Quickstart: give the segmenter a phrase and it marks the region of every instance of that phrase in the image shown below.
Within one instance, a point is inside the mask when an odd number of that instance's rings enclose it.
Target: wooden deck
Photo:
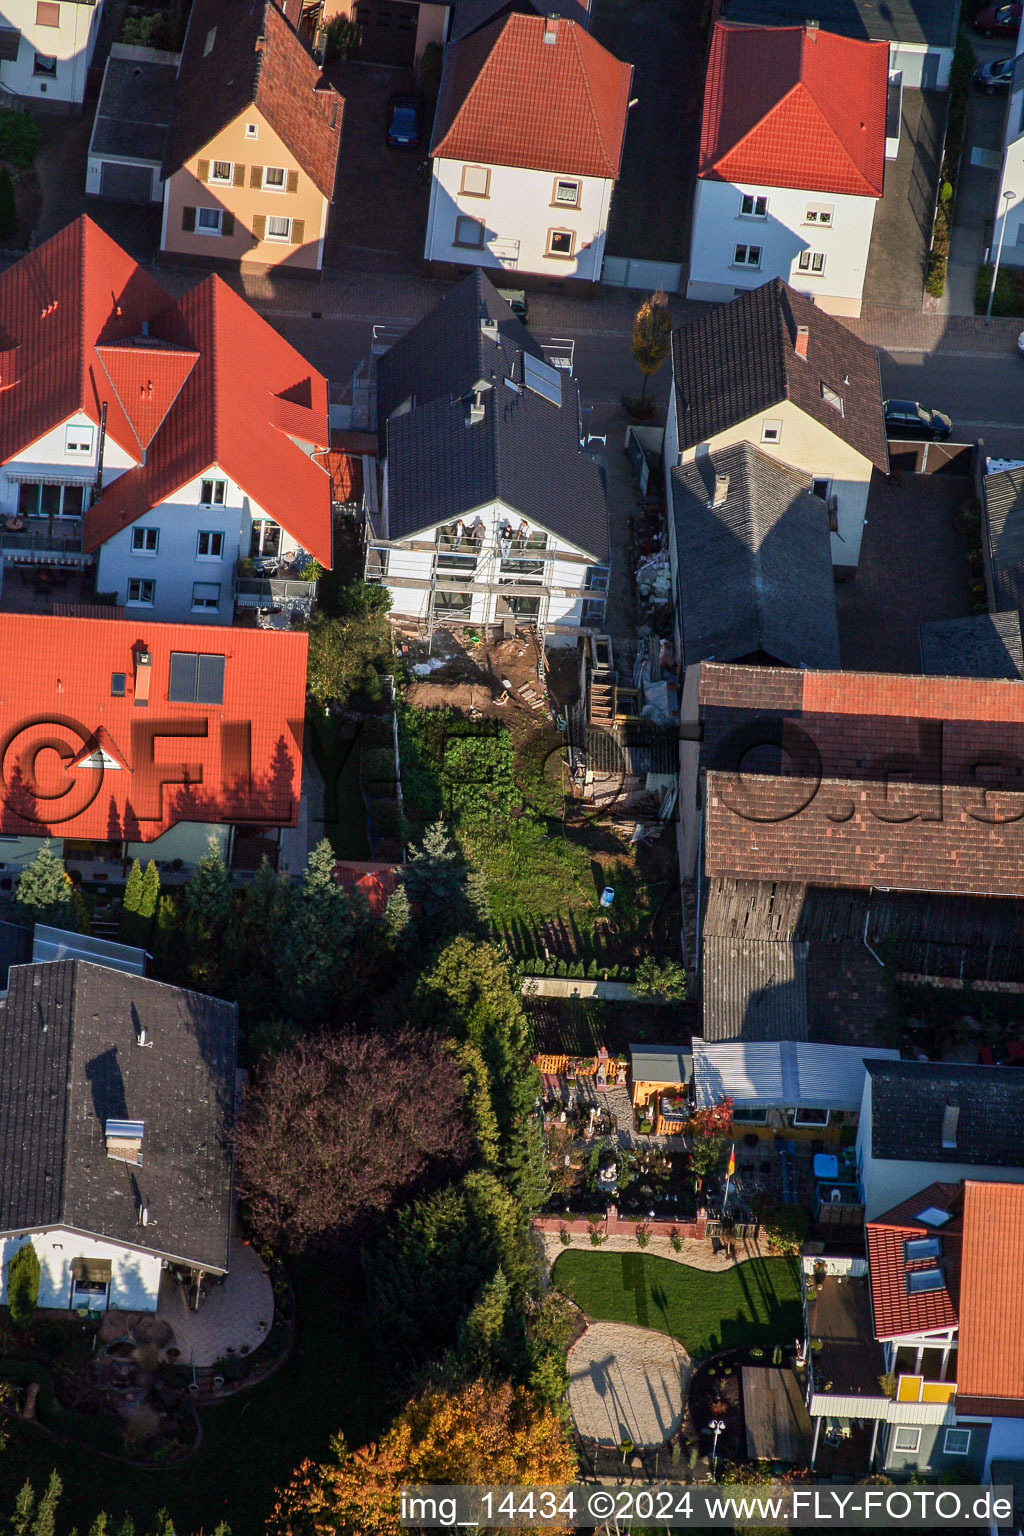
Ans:
[[[752,1460],[783,1461],[804,1465],[809,1457],[812,1432],[810,1419],[795,1375],[791,1369],[744,1367],[742,1371],[743,1407],[746,1431],[748,1457]]]

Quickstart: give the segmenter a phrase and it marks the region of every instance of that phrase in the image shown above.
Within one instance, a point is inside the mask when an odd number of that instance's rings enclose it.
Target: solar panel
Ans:
[[[185,653],[171,652],[168,694],[169,701],[180,702],[194,702],[196,698],[196,686],[198,659],[196,653]]]
[[[198,679],[195,697],[198,702],[222,705],[224,693],[225,659],[224,655],[213,655],[201,654],[198,659]]]
[[[907,1289],[910,1294],[935,1291],[943,1287],[943,1279],[941,1271],[937,1267],[918,1271],[912,1271],[907,1274]]]
[[[560,406],[562,402],[561,389],[561,377],[558,371],[545,362],[527,353],[523,353],[524,385],[554,405]]]

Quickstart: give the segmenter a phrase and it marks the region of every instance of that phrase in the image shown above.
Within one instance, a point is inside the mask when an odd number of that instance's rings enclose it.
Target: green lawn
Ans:
[[[708,1273],[668,1259],[637,1253],[607,1253],[569,1250],[558,1258],[553,1275],[554,1283],[592,1319],[636,1324],[670,1334],[696,1359],[730,1348],[768,1347],[794,1339],[803,1332],[797,1261],[785,1258],[751,1260],[723,1273]]]
[[[175,1471],[139,1471],[98,1458],[89,1448],[66,1449],[25,1426],[13,1424],[9,1446],[0,1459],[0,1508],[6,1509],[27,1477],[39,1491],[55,1466],[65,1483],[58,1526],[86,1530],[101,1507],[118,1522],[127,1509],[140,1530],[162,1505],[170,1510],[177,1532],[211,1531],[221,1518],[229,1523],[233,1536],[262,1536],[275,1492],[304,1457],[324,1458],[332,1435],[342,1431],[350,1444],[359,1445],[380,1431],[381,1389],[375,1382],[373,1356],[360,1324],[363,1302],[359,1265],[333,1259],[317,1259],[296,1264],[293,1273],[299,1323],[292,1358],[267,1382],[203,1412],[203,1443],[196,1455]]]

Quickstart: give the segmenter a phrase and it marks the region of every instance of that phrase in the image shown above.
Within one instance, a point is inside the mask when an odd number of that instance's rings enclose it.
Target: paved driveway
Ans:
[[[607,250],[610,255],[673,262],[686,261],[688,254],[690,221],[696,169],[705,49],[700,0],[593,0],[590,33],[618,58],[633,64],[632,96],[638,101],[629,114],[622,173],[613,198]]]
[[[944,93],[909,90],[904,93],[902,130],[898,158],[885,165],[884,195],[876,209],[863,292],[863,303],[921,310],[938,179],[946,98]]]

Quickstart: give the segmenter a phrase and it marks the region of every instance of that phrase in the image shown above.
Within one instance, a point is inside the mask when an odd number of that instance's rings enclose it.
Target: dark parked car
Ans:
[[[498,288],[498,293],[510,306],[514,314],[525,323],[528,315],[528,305],[527,296],[524,290]]]
[[[899,400],[890,400],[883,403],[884,419],[887,436],[895,439],[908,438],[920,438],[930,440],[949,440],[953,430],[951,419],[942,412],[924,408],[917,401]]]
[[[415,148],[421,138],[422,115],[422,103],[418,96],[408,93],[394,93],[390,100],[388,122],[387,141],[389,146],[401,148]]]
[[[975,70],[974,83],[988,94],[1009,89],[1013,78],[1014,58],[1004,58],[981,65]]]
[[[1019,0],[1014,2],[986,8],[976,12],[973,24],[974,30],[986,37],[1010,37],[1015,39],[1019,30],[1022,13],[1022,5]]]

